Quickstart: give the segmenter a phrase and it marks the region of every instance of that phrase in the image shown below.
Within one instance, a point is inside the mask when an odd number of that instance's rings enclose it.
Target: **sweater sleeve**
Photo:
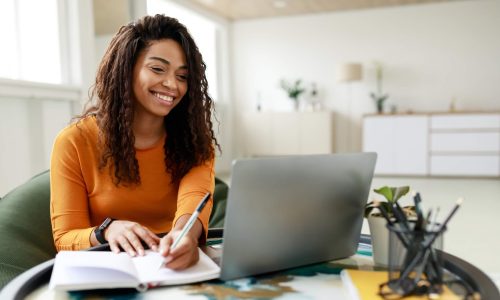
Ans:
[[[206,193],[210,192],[212,196],[198,217],[202,224],[203,228],[203,232],[200,238],[200,244],[205,244],[208,231],[208,224],[213,204],[213,194],[215,185],[214,160],[213,157],[211,160],[193,168],[182,178],[180,183],[177,204],[177,208],[174,220],[172,224],[175,225],[180,216],[187,214],[192,214],[197,207],[199,203]]]
[[[87,192],[80,165],[81,157],[75,140],[66,129],[58,135],[54,143],[51,159],[50,186],[51,192],[51,197],[50,208],[52,229],[55,245],[57,250],[79,250],[91,247],[90,238],[93,228],[90,224],[88,199]]]

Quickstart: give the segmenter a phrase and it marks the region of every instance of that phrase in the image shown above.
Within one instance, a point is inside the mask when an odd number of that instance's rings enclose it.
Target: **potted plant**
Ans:
[[[298,79],[292,84],[283,79],[279,82],[281,87],[286,92],[289,98],[293,101],[295,110],[298,110],[299,106],[299,96],[307,90],[303,87],[302,88],[302,83],[301,79]]]
[[[389,95],[382,92],[382,91],[383,69],[381,64],[377,62],[375,63],[376,79],[377,91],[375,92],[370,93],[370,97],[374,100],[376,106],[377,112],[379,114],[384,112],[384,104],[387,99]]]
[[[380,212],[378,206],[385,210],[390,218],[394,218],[394,213],[393,208],[398,200],[409,192],[409,186],[393,187],[384,186],[378,189],[374,189],[374,192],[383,196],[386,201],[372,201],[366,204],[365,209],[365,217],[368,221],[372,242],[373,259],[376,264],[387,266],[388,264],[389,232],[386,226],[387,222]],[[415,218],[415,207],[410,205],[402,208],[408,218]]]

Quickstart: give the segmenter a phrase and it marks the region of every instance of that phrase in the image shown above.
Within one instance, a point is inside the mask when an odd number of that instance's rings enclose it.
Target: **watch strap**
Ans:
[[[104,237],[104,232],[107,227],[109,227],[109,226],[114,219],[108,217],[108,218],[105,219],[101,225],[100,225],[94,230],[96,239],[97,239],[100,244],[104,244],[108,242],[107,241]]]

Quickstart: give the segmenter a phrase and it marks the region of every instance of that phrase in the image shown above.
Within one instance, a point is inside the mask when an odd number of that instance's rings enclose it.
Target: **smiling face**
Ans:
[[[133,70],[133,91],[135,103],[135,114],[144,114],[160,118],[164,117],[180,102],[187,91],[188,87],[188,72],[187,68],[186,57],[182,48],[177,42],[171,39],[154,41],[146,48],[139,55]]]

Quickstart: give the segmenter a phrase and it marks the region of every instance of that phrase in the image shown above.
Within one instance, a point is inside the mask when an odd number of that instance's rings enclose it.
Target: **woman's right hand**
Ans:
[[[141,240],[145,242],[153,251],[157,251],[160,240],[152,231],[136,222],[121,220],[114,220],[104,232],[104,237],[109,243],[111,251],[118,253],[120,252],[120,247],[130,255],[135,257],[138,253],[141,257],[145,253]]]

